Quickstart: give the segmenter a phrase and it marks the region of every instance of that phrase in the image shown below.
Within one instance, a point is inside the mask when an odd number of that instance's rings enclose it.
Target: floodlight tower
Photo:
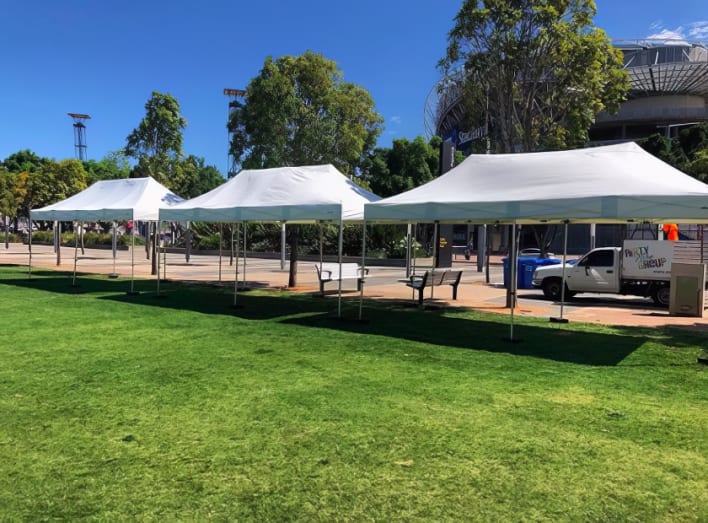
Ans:
[[[84,121],[91,118],[88,114],[72,113],[67,113],[73,120],[75,151],[75,155],[78,160],[83,161],[86,159],[86,127]]]
[[[229,126],[233,112],[242,106],[238,99],[240,98],[244,98],[246,94],[246,90],[226,88],[223,90],[225,96],[229,96],[228,111],[228,118],[227,122],[229,151],[228,156],[227,177],[231,178],[237,174],[236,170],[237,158],[231,153],[230,149],[233,134]]]

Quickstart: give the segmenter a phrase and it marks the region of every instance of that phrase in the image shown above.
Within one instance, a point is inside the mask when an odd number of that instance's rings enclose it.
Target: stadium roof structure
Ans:
[[[708,96],[708,44],[697,42],[688,42],[684,40],[654,39],[616,41],[612,44],[624,53],[624,68],[629,74],[631,85],[630,95],[675,94],[687,94]]]
[[[708,43],[673,39],[626,39],[613,41],[613,45],[622,51],[624,56],[624,68],[629,74],[631,86],[629,95],[630,99],[661,95],[687,95],[708,97]],[[464,68],[460,67],[439,80],[432,88],[427,96],[424,108],[424,126],[428,137],[437,135],[448,139],[454,131],[461,131],[464,113],[463,104],[463,88],[466,78]],[[467,129],[459,143],[480,137],[484,134],[481,128],[476,130]]]

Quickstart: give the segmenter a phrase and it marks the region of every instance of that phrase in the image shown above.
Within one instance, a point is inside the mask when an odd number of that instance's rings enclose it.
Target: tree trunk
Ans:
[[[85,255],[84,240],[84,233],[85,229],[83,221],[82,223],[81,221],[79,225],[80,229],[80,236],[79,234],[80,240],[80,246],[82,255]]]
[[[287,230],[290,249],[290,259],[289,276],[288,287],[295,287],[297,284],[297,264],[298,254],[299,232],[299,225],[289,225]]]
[[[513,241],[510,241],[510,245],[508,251],[508,255],[509,277],[507,281],[508,283],[506,290],[506,307],[509,308],[516,307],[517,303],[517,295],[512,296],[511,290],[513,285],[518,295],[518,272],[515,268],[513,262],[517,256],[518,248],[518,244],[520,236],[520,226],[511,225],[511,229],[510,240],[512,237],[511,235],[516,235]]]

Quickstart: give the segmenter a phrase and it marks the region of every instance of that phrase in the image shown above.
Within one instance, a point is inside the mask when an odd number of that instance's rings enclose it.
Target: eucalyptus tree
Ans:
[[[186,127],[187,121],[180,113],[180,106],[177,100],[171,95],[153,91],[151,96],[145,105],[145,116],[134,130],[129,134],[124,152],[128,156],[138,160],[133,170],[133,176],[150,176],[167,187],[171,188],[171,183],[175,175],[175,167],[182,157],[183,131]]]
[[[629,88],[628,74],[623,70],[622,53],[613,47],[605,33],[593,25],[596,6],[593,0],[465,0],[454,21],[445,58],[439,63],[447,72],[460,68],[465,79],[464,93],[466,119],[470,126],[479,127],[487,120],[493,151],[498,152],[525,152],[560,149],[581,146],[587,141],[587,131],[600,111],[617,112]]]
[[[268,57],[258,75],[248,83],[244,103],[237,103],[228,124],[232,136],[230,151],[242,168],[266,168],[293,165],[332,164],[345,174],[355,175],[374,146],[381,131],[382,117],[375,111],[374,102],[367,90],[356,84],[344,81],[343,76],[336,63],[320,54],[309,51],[299,56],[285,56],[275,59]],[[298,239],[298,227],[289,227],[291,254],[289,286],[296,286],[296,270]]]
[[[630,86],[621,52],[613,46],[605,33],[592,24],[597,9],[594,0],[464,0],[450,33],[447,54],[439,64],[447,72],[457,69],[457,75],[462,77],[465,120],[469,128],[486,127],[493,152],[506,153],[565,149],[583,146],[588,141],[588,130],[598,113],[604,110],[612,114],[617,111]],[[543,253],[551,241],[555,227],[535,226],[532,230]],[[511,295],[507,294],[507,305],[511,305]]]

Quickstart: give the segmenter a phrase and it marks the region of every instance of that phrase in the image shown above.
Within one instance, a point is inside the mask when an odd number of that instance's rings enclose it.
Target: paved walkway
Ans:
[[[708,331],[708,317],[701,318],[672,316],[664,309],[655,307],[649,299],[611,295],[581,294],[564,306],[563,317],[570,321],[635,326],[682,326]],[[464,270],[457,301],[451,301],[451,289],[446,287],[434,287],[434,299],[425,299],[426,307],[462,306],[485,311],[509,314],[509,309],[505,307],[506,295],[502,283],[502,268],[499,258],[491,259],[489,284],[484,273],[477,272],[476,261],[457,258],[453,263],[453,268]],[[188,264],[183,255],[167,254],[166,277],[170,280],[234,283],[235,268],[224,255],[219,266],[219,257],[212,255],[193,255]],[[368,299],[405,301],[414,302],[413,292],[398,280],[405,278],[404,268],[371,266],[364,295]],[[77,253],[77,273],[110,274],[114,272],[129,279],[131,272],[131,251],[119,251],[115,263],[110,250],[98,249],[86,249],[85,254]],[[282,270],[279,259],[247,258],[244,272],[242,259],[240,281],[246,280],[249,286],[276,289],[286,289],[288,280],[288,265]],[[545,300],[540,291],[519,289],[519,305],[514,313],[524,316],[560,317],[560,304]],[[71,272],[74,268],[74,248],[61,248],[61,264],[57,266],[53,247],[33,245],[32,267]],[[299,261],[297,292],[314,293],[319,291],[314,261]],[[9,249],[0,244],[0,264],[28,265],[29,257],[26,245],[10,244]],[[151,278],[151,262],[147,260],[144,247],[135,247],[135,278]],[[357,296],[355,281],[345,281],[343,286],[345,297]],[[329,283],[326,287],[328,296],[336,297],[337,283]],[[419,270],[425,270],[426,266],[419,263]]]

